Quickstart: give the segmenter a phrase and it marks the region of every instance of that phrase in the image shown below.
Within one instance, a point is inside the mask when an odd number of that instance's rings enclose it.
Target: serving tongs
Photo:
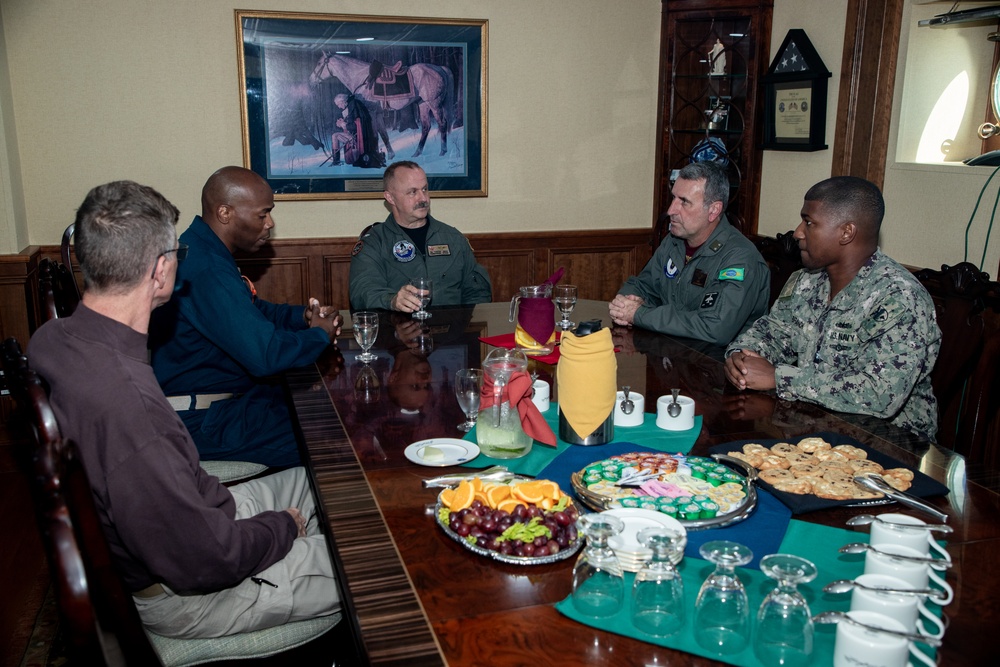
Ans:
[[[824,624],[846,622],[872,632],[882,633],[906,639],[910,641],[922,643],[936,648],[941,646],[942,640],[920,634],[894,630],[871,625],[864,623],[853,618],[844,612],[834,611],[824,611],[812,617],[813,622],[819,624]]]
[[[620,479],[614,483],[615,486],[622,487],[639,487],[647,481],[651,480],[658,479],[660,474],[659,472],[655,472],[650,468],[645,468],[639,470],[629,467],[622,469]]]
[[[426,479],[422,482],[424,488],[442,488],[454,486],[462,481],[477,477],[485,481],[504,482],[516,478],[522,478],[527,476],[522,474],[511,472],[504,466],[499,465],[479,470],[474,470],[467,473],[460,473],[444,475],[437,477]]]
[[[876,473],[863,473],[854,477],[855,483],[867,489],[884,494],[887,497],[912,508],[926,513],[943,523],[947,521],[948,516],[920,499],[904,492],[896,490],[880,475]]]

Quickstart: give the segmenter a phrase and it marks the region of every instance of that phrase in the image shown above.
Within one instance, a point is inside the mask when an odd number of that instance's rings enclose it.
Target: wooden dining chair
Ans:
[[[801,256],[799,251],[798,244],[793,235],[794,231],[783,232],[774,237],[758,236],[751,239],[769,267],[771,273],[769,305],[773,305],[790,276],[797,270],[802,268]]]
[[[74,274],[72,258],[72,241],[75,231],[75,223],[71,223],[64,231],[61,241],[61,260],[63,265],[67,270],[69,275],[72,280],[72,287],[76,295],[77,301],[83,298]]]
[[[44,257],[39,263],[38,270],[38,278],[40,313],[39,324],[60,317],[67,317],[73,313],[80,301],[77,284],[71,272],[64,264]]]
[[[16,403],[34,424],[29,473],[36,516],[46,550],[68,650],[80,664],[115,665],[160,665],[176,667],[213,663],[266,665],[303,664],[330,665],[340,648],[354,644],[342,634],[350,631],[340,614],[291,623],[263,630],[212,639],[175,639],[154,634],[144,629],[129,591],[114,567],[81,458],[73,442],[62,438],[42,380],[31,370],[15,339],[3,342],[4,374]],[[339,632],[329,632],[339,624]]]
[[[1000,360],[1000,285],[971,263],[963,262],[954,266],[942,265],[941,270],[921,269],[914,274],[934,300],[938,326],[942,333],[940,352],[931,376],[934,392],[938,402],[938,443],[961,454],[972,463],[986,463],[995,453],[1000,443],[997,421],[1000,410],[1000,387],[997,383]]]

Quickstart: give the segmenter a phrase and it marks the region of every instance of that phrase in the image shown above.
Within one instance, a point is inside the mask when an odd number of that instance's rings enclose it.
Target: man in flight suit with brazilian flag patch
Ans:
[[[729,198],[729,180],[723,168],[712,162],[687,164],[680,172],[672,191],[673,197],[668,213],[670,220],[669,233],[640,274],[629,278],[609,305],[610,316],[616,324],[639,327],[670,335],[697,339],[717,345],[726,345],[767,311],[770,292],[770,271],[762,256],[752,243],[728,222],[723,210]]]

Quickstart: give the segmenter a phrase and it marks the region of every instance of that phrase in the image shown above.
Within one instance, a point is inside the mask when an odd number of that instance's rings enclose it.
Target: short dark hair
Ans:
[[[131,181],[116,181],[92,188],[78,210],[75,221],[75,251],[79,261],[87,289],[98,291],[127,291],[149,275],[151,266],[162,253],[173,248],[176,241],[175,226],[179,217],[179,210],[154,189]]]
[[[406,160],[402,160],[393,163],[388,166],[384,172],[383,177],[383,189],[388,190],[390,184],[394,178],[397,170],[403,168],[423,170],[421,166],[414,161]]]
[[[808,190],[804,198],[807,201],[820,201],[840,219],[851,219],[858,223],[867,227],[867,231],[877,237],[885,210],[884,198],[878,187],[873,183],[863,178],[852,176],[836,176],[817,183]]]
[[[705,180],[703,191],[703,200],[705,208],[715,201],[721,201],[724,211],[729,204],[730,185],[728,175],[723,167],[714,162],[696,162],[687,165],[681,169],[678,175],[678,179],[691,180]]]

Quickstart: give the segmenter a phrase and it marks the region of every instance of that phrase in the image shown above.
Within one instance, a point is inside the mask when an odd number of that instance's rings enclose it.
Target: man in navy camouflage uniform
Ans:
[[[885,205],[877,186],[863,179],[844,176],[824,180],[807,191],[796,233],[804,268],[791,276],[769,314],[759,320],[727,348],[726,376],[739,389],[775,389],[779,399],[808,401],[836,411],[877,416],[932,440],[937,430],[937,407],[929,378],[939,351],[941,338],[931,297],[909,271],[877,249],[878,236]]]
[[[729,199],[729,180],[723,168],[711,162],[689,164],[681,170],[672,191],[673,199],[668,211],[670,219],[669,234],[639,275],[629,278],[609,306],[610,316],[616,324],[640,327],[666,334],[696,339],[720,346],[725,345],[767,311],[770,289],[770,271],[759,252],[750,241],[729,223],[723,211]]]

